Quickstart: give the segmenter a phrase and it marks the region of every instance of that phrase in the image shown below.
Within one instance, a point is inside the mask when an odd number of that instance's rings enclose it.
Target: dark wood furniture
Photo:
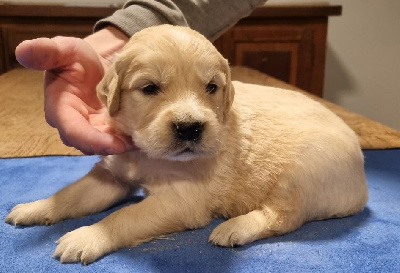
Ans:
[[[328,17],[341,14],[341,6],[332,6],[328,4],[320,4],[318,5],[269,5],[258,8],[249,16],[241,20],[215,42],[216,46],[232,65],[239,65],[254,68],[322,97],[323,87]],[[83,37],[91,33],[94,22],[113,13],[115,8],[98,8],[82,7],[2,5],[0,9],[0,74],[18,66],[14,53],[15,48],[21,41],[38,37],[52,37],[58,35]]]
[[[225,57],[229,59],[230,64],[250,67],[282,80],[321,97],[323,92],[328,16],[341,15],[341,6],[333,6],[327,5],[285,5],[267,6],[257,9],[249,16],[243,19],[215,42],[216,46]]]

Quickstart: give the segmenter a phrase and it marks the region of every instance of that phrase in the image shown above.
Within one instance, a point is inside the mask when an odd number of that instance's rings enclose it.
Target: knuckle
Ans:
[[[57,127],[53,117],[52,115],[48,113],[49,112],[45,110],[45,119],[48,124],[52,127],[55,128]]]

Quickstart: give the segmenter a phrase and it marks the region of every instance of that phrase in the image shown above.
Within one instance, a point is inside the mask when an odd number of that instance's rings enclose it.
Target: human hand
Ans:
[[[132,149],[133,145],[127,137],[114,131],[106,122],[106,109],[97,98],[96,87],[111,63],[107,59],[100,55],[85,41],[79,38],[63,37],[56,37],[52,39],[42,38],[22,42],[16,49],[16,55],[18,60],[23,66],[37,70],[45,70],[44,88],[45,94],[45,105],[44,105],[46,120],[51,126],[57,128],[64,145],[72,146],[87,154],[100,154],[105,155],[122,153],[128,149]]]

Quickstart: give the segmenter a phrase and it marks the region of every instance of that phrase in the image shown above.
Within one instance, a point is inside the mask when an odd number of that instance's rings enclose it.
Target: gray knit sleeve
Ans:
[[[266,2],[266,0],[211,0],[207,1],[203,0],[132,0],[126,2],[122,9],[118,10],[111,16],[99,21],[95,26],[95,31],[99,30],[110,24],[119,28],[129,36],[131,36],[138,31],[147,27],[156,25],[165,24],[188,26],[200,32],[212,41],[219,37],[224,31],[233,25],[242,18],[248,15],[257,6]]]

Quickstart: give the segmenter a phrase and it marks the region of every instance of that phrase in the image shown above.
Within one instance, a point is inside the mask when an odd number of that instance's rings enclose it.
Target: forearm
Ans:
[[[215,40],[227,30],[235,24],[242,18],[247,16],[258,6],[266,2],[266,0],[212,0],[208,1],[200,0],[174,0],[184,14],[189,26],[193,29],[201,33],[211,41]]]
[[[187,26],[187,23],[180,9],[175,4],[173,0],[136,0],[132,1],[127,1],[122,9],[116,11],[113,15],[103,19],[96,23],[95,28],[95,32],[110,25],[116,26],[130,36],[143,29],[152,26],[164,24],[181,25]]]
[[[196,0],[131,0],[126,3],[123,9],[116,11],[113,15],[98,22],[95,27],[95,31],[101,29],[111,24],[117,26],[129,36],[144,28],[156,25],[165,24],[179,25],[188,26],[204,35],[210,40],[214,40],[226,30],[242,18],[246,16],[257,6],[264,3],[267,0],[214,0],[210,1]]]

